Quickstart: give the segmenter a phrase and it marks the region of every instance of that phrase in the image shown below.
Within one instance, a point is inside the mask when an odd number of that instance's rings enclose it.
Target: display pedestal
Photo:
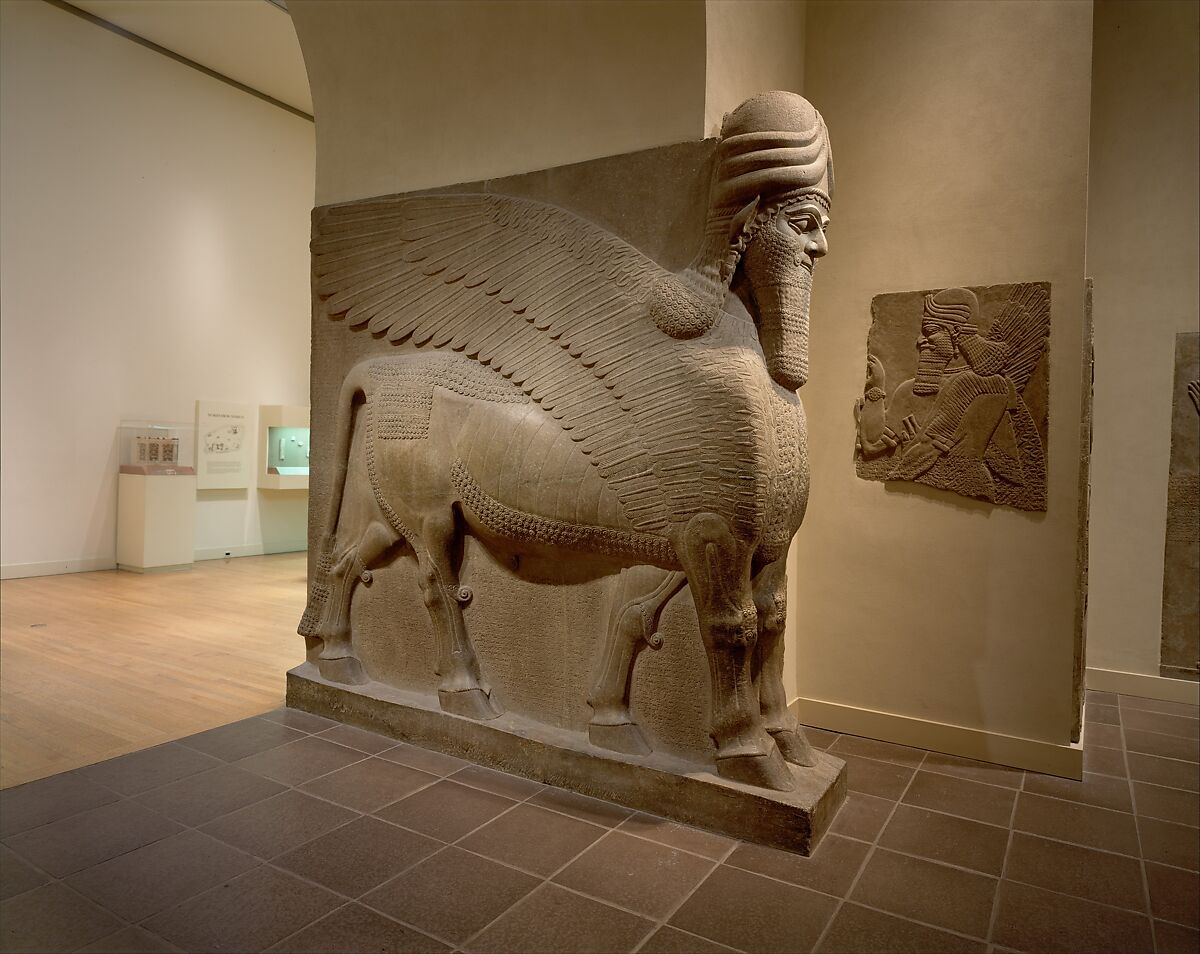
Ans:
[[[195,475],[147,475],[120,473],[118,488],[117,535],[117,564],[119,569],[142,573],[191,568],[194,558],[196,479]]]
[[[535,780],[734,837],[809,855],[828,829],[847,793],[845,762],[818,750],[818,764],[811,768],[791,767],[797,789],[786,793],[728,781],[696,764],[658,753],[634,757],[591,746],[587,734],[551,727],[508,713],[485,723],[441,711],[435,694],[404,691],[376,682],[351,687],[325,681],[312,663],[305,663],[288,672],[286,705]]]

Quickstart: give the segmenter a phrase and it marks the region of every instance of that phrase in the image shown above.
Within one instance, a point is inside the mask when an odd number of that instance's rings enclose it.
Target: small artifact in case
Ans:
[[[120,448],[120,472],[128,474],[155,475],[190,475],[195,473],[191,460],[191,441],[182,439],[185,431],[191,431],[185,425],[127,423],[118,428]]]

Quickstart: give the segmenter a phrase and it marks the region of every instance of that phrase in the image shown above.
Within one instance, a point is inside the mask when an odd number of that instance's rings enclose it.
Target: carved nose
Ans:
[[[822,257],[828,253],[828,243],[824,232],[819,230],[816,234],[816,237],[807,241],[806,246],[806,252],[813,260]]]

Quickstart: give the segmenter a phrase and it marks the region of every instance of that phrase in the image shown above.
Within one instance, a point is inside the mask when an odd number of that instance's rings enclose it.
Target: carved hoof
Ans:
[[[772,731],[771,734],[780,752],[786,761],[799,766],[810,767],[817,765],[816,752],[806,738],[802,730],[798,728],[794,730],[786,730]]]
[[[318,657],[317,666],[322,678],[328,681],[349,685],[362,685],[369,681],[359,660],[351,655],[337,658],[328,659]]]
[[[456,691],[439,690],[440,707],[445,711],[478,721],[488,721],[496,718],[504,712],[488,694],[479,688]]]
[[[792,791],[796,786],[790,770],[778,750],[772,746],[771,752],[765,755],[743,755],[717,759],[717,769],[720,776],[728,780],[768,788],[779,791]]]
[[[638,756],[650,754],[652,749],[638,725],[634,723],[611,725],[598,724],[593,722],[588,727],[590,741],[595,746],[617,752]]]

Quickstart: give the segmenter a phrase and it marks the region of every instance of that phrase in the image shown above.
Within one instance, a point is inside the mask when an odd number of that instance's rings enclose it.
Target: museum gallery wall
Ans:
[[[1200,292],[1197,169],[1200,165],[1200,118],[1196,106],[1200,91],[1200,4],[1107,4],[1096,6],[1089,189],[1088,274],[1093,276],[1096,364],[1088,649],[1089,685],[1142,695],[1170,694],[1177,701],[1197,702],[1195,682],[1181,695],[1179,682],[1160,678],[1164,609],[1164,581],[1173,424],[1188,398],[1176,386],[1176,336],[1200,330]]]
[[[48,3],[0,2],[0,206],[2,213],[0,382],[4,464],[0,478],[0,547],[4,576],[114,567],[119,456],[117,426],[125,420],[193,425],[197,398],[260,404],[307,405],[308,346],[307,219],[313,192],[314,134],[310,123]],[[304,547],[306,502],[302,493],[258,493],[251,490],[199,492],[192,549],[199,558]]]

